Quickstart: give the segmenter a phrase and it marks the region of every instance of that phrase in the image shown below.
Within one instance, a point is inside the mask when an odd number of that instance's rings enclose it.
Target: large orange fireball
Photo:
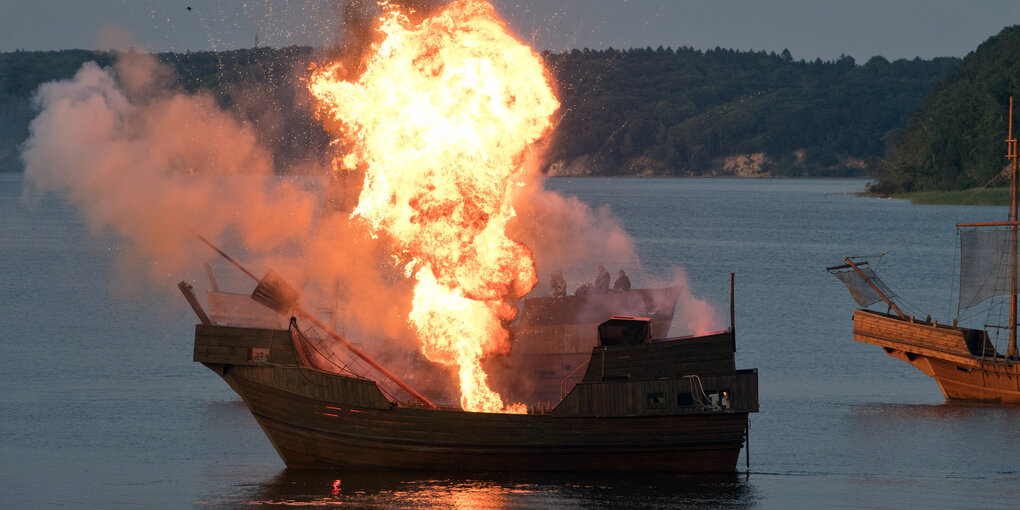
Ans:
[[[505,236],[506,223],[516,214],[511,206],[513,191],[527,180],[522,164],[529,149],[549,126],[551,116],[558,106],[539,55],[510,35],[490,4],[482,0],[458,0],[416,25],[399,9],[384,2],[379,28],[382,40],[371,47],[362,75],[355,81],[344,81],[340,64],[314,69],[308,87],[321,104],[321,114],[342,124],[354,150],[342,158],[344,167],[365,169],[365,182],[354,213],[389,240],[407,276],[416,280],[410,321],[428,359],[459,368],[462,407],[467,411],[524,412],[523,404],[507,405],[488,386],[480,362],[485,355],[509,350],[508,334],[502,324],[517,314],[508,301],[523,297],[537,282],[530,250]]]

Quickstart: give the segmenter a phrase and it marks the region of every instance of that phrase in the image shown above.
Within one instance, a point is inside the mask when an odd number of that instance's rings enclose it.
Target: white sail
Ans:
[[[1009,295],[1011,291],[1011,262],[1010,247],[1012,242],[1010,229],[985,230],[960,228],[959,232],[960,236],[960,270],[959,305],[961,309],[973,307],[994,296]]]
[[[878,288],[880,292],[890,299],[897,297],[878,277],[870,267],[859,264],[858,268],[861,274],[852,269],[845,271],[833,271],[832,274],[842,281],[847,287],[855,301],[862,307],[866,307],[878,302],[883,302],[884,300],[864,278],[868,280]]]

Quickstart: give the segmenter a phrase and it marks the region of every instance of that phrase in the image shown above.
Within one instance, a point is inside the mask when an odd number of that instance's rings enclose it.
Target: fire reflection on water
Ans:
[[[458,509],[545,508],[697,508],[740,507],[753,506],[754,494],[743,475],[683,476],[663,474],[625,475],[557,475],[540,473],[486,474],[471,476],[404,473],[339,473],[288,469],[266,483],[258,485],[254,493],[238,496],[253,506],[345,506],[383,508],[441,508]]]

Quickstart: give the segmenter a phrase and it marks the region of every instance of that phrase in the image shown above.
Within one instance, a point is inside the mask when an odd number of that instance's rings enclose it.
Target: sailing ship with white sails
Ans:
[[[884,312],[862,308],[854,311],[854,340],[880,346],[889,355],[909,363],[935,379],[947,400],[1010,404],[1020,404],[1020,361],[1017,348],[1018,274],[1018,230],[1020,226],[1017,140],[1012,129],[1013,101],[1010,97],[1007,158],[1011,160],[1011,202],[1008,221],[958,224],[960,250],[958,318],[949,323],[940,323],[929,315],[922,319],[905,313],[896,302],[899,298],[879,279],[864,257],[847,257],[842,265],[826,268],[846,285],[859,306],[866,307],[879,303],[887,305]],[[987,308],[988,314],[983,328],[970,328],[959,325],[959,315],[965,312],[972,314],[979,307]],[[1006,306],[1009,313],[998,313],[993,310]],[[999,325],[992,322],[1008,317],[1008,322]]]

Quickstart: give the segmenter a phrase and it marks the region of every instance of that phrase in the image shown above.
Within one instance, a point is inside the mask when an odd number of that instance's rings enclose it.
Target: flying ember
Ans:
[[[340,63],[314,68],[308,87],[321,104],[320,115],[343,126],[344,134],[353,149],[342,158],[342,167],[365,170],[364,184],[353,216],[362,218],[378,234],[387,239],[406,275],[415,281],[410,323],[428,360],[458,368],[462,408],[473,412],[525,412],[524,404],[507,405],[488,386],[480,361],[488,354],[508,352],[510,336],[502,324],[514,318],[518,310],[508,303],[529,293],[537,281],[530,249],[506,236],[505,227],[514,216],[513,193],[531,177],[522,165],[531,147],[550,126],[550,118],[559,105],[553,93],[540,56],[512,36],[491,5],[483,0],[458,0],[418,23],[412,23],[401,8],[380,1],[384,13],[378,24],[381,40],[371,47],[360,78],[349,78]]]

